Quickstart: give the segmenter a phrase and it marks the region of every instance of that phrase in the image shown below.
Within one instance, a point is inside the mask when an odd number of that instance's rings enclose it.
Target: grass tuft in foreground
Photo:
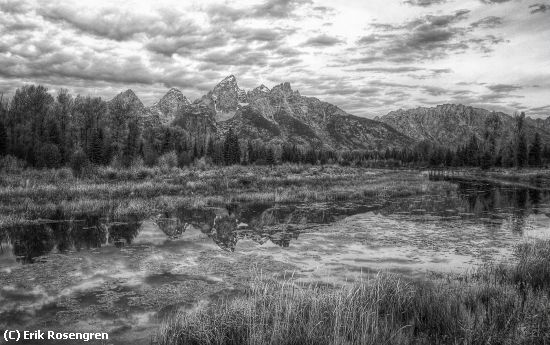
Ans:
[[[380,274],[373,278],[338,288],[312,286],[300,287],[294,284],[258,279],[252,283],[245,296],[191,311],[182,311],[164,322],[159,333],[159,344],[391,344],[550,344],[550,241],[521,244],[516,249],[516,262],[488,266],[463,276],[433,278],[427,281],[409,281],[394,275]]]

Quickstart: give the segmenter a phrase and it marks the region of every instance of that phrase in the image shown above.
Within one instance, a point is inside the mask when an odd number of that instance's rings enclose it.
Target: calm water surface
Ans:
[[[412,278],[421,277],[430,271],[461,272],[491,260],[509,258],[514,244],[527,238],[544,238],[550,235],[550,193],[542,191],[469,182],[457,184],[457,189],[440,194],[396,199],[378,198],[357,203],[263,204],[232,204],[222,208],[184,209],[160,214],[151,219],[110,219],[101,215],[90,215],[87,219],[41,222],[31,225],[0,230],[0,329],[86,330],[108,332],[113,344],[149,344],[160,319],[179,308],[197,308],[208,302],[237,295],[251,274],[268,274],[284,279],[291,276],[299,281],[339,284],[356,280],[381,270],[400,273]]]

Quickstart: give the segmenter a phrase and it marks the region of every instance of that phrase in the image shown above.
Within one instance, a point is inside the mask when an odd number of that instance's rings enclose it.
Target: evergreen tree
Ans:
[[[8,152],[8,138],[6,128],[3,122],[0,121],[0,157],[6,155]]]
[[[266,155],[266,163],[271,166],[274,165],[275,165],[275,157],[273,149],[270,146],[267,150]]]
[[[215,152],[214,144],[214,140],[211,138],[210,137],[208,141],[206,154],[209,158],[213,159]]]
[[[512,147],[512,143],[508,143],[502,150],[502,166],[507,167],[513,167],[515,164],[515,155],[514,151]]]
[[[169,128],[167,127],[164,132],[164,136],[163,141],[161,152],[163,154],[172,151],[174,148],[174,146],[172,142],[172,136]]]
[[[484,151],[480,159],[480,165],[483,170],[485,170],[489,169],[492,165],[492,158],[493,158],[490,152],[488,151]]]
[[[139,147],[139,129],[138,125],[135,121],[129,122],[129,128],[128,133],[125,144],[123,150],[123,164],[128,168],[136,157]]]
[[[97,128],[93,133],[91,140],[91,146],[89,150],[89,158],[91,163],[99,165],[105,163],[104,156],[104,143],[103,132],[101,128]]]
[[[254,148],[251,142],[249,140],[247,143],[247,156],[248,162],[249,164],[253,164],[256,160],[256,158]]]
[[[534,140],[530,147],[529,152],[528,158],[530,166],[534,166],[538,167],[542,165],[542,150],[539,133],[536,133],[535,136]]]
[[[516,165],[519,169],[525,166],[527,162],[528,154],[527,149],[527,145],[525,137],[522,132],[518,138],[516,156]]]
[[[199,155],[197,145],[197,141],[196,138],[193,146],[193,159],[195,159],[199,158]]]
[[[230,128],[227,134],[224,142],[223,151],[224,163],[227,165],[240,164],[240,154],[241,156],[238,138],[233,132],[234,131]]]

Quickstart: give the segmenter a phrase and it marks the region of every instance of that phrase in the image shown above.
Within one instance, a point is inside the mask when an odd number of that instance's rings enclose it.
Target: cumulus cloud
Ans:
[[[341,39],[324,34],[307,39],[304,43],[304,45],[318,47],[332,46],[343,43]]]
[[[408,1],[404,1],[404,3],[414,6],[427,7],[438,4],[441,4],[447,2],[447,0],[406,0]]]
[[[397,62],[411,62],[442,58],[453,53],[462,53],[472,49],[489,52],[492,46],[502,42],[500,38],[493,35],[479,36],[471,28],[484,27],[495,25],[499,21],[495,16],[482,19],[469,27],[461,24],[469,17],[470,10],[460,10],[448,15],[427,15],[399,24],[377,23],[371,26],[376,32],[362,37],[357,41],[357,45],[366,47],[361,57],[353,60],[358,63],[367,63],[386,60]]]
[[[511,49],[496,54],[494,49],[508,46],[509,40],[521,45],[530,30],[543,36],[549,29],[543,17],[529,15],[547,12],[548,5],[534,1],[527,11],[525,3],[497,0],[479,0],[487,4],[508,3],[504,6],[481,6],[444,0],[402,0],[389,6],[382,0],[363,2],[353,6],[343,3],[315,0],[252,0],[246,3],[217,0],[183,2],[174,0],[162,0],[155,4],[142,0],[111,4],[106,1],[82,2],[78,1],[0,0],[0,91],[11,92],[23,83],[40,82],[55,88],[66,87],[81,93],[91,92],[110,98],[123,89],[133,88],[145,102],[153,101],[170,87],[180,87],[189,98],[200,97],[226,75],[235,73],[244,86],[271,85],[290,80],[302,93],[336,103],[345,110],[360,115],[371,115],[391,107],[406,107],[422,99],[425,104],[448,101],[511,103],[529,92],[536,92],[542,98],[550,87],[538,73],[549,57],[542,49],[530,55],[531,49],[522,49],[522,66],[511,70],[503,81],[502,69],[520,60]],[[522,69],[538,65],[536,71],[521,77]],[[546,43],[537,37],[530,47],[542,46]],[[483,74],[486,84],[481,86],[475,76]],[[478,62],[480,72],[469,72],[465,66],[476,68]],[[510,57],[515,59],[509,64],[502,63]],[[455,10],[462,4],[471,8]],[[528,82],[538,88],[524,87]],[[518,26],[523,30],[519,39]]]
[[[489,16],[481,19],[471,24],[471,27],[476,28],[482,27],[483,28],[494,28],[499,26],[502,25],[503,21],[504,20],[500,17],[494,16]]]
[[[479,0],[482,2],[488,4],[498,4],[505,3],[513,0]]]
[[[532,9],[531,12],[531,14],[541,13],[545,13],[548,10],[550,10],[550,5],[546,4],[542,4],[538,3],[540,4],[535,4],[528,7]]]
[[[522,89],[523,87],[518,85],[500,84],[493,84],[495,85],[491,85],[487,86],[488,89],[494,92],[499,93],[507,93],[518,90]]]

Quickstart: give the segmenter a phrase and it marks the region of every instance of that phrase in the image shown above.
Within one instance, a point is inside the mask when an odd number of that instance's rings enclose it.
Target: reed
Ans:
[[[501,263],[483,267],[466,275],[437,277],[422,281],[411,281],[398,276],[381,273],[371,278],[337,288],[314,285],[300,286],[289,280],[281,282],[260,277],[253,280],[243,296],[190,311],[180,311],[163,322],[158,334],[159,343],[164,345],[203,344],[430,344],[546,344],[550,342],[550,274],[550,241],[523,243],[516,249],[517,259],[512,263]]]

